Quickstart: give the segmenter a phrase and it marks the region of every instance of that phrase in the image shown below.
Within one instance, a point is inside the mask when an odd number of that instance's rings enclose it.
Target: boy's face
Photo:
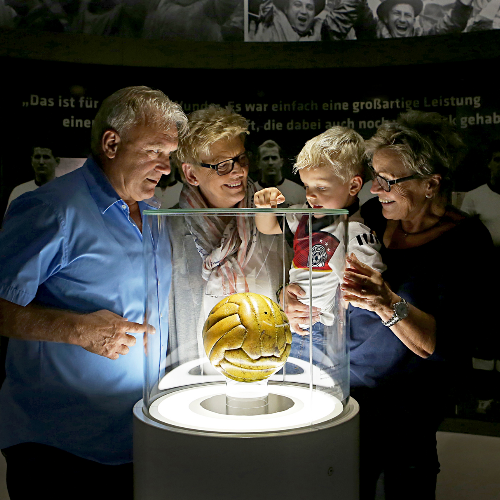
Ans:
[[[328,167],[320,167],[312,169],[303,169],[299,171],[300,178],[306,189],[306,197],[311,208],[323,209],[321,208],[336,209],[341,209],[350,205],[353,200],[353,195],[351,191],[352,180],[344,184]],[[323,215],[314,215],[318,218],[323,217]]]

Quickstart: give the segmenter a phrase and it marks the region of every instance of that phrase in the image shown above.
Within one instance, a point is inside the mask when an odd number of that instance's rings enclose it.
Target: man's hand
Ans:
[[[128,321],[127,319],[107,310],[101,310],[97,312],[81,315],[81,320],[76,329],[76,339],[73,343],[79,345],[88,351],[113,360],[118,359],[119,355],[125,355],[129,352],[129,348],[135,345],[136,341],[135,337],[129,333],[145,333],[145,325]]]
[[[21,340],[57,342],[81,346],[88,351],[115,360],[120,356],[129,353],[129,347],[134,346],[136,342],[136,338],[128,333],[145,333],[146,325],[130,322],[126,319],[108,310],[102,310],[85,314],[55,308],[51,308],[34,303],[31,303],[23,307],[0,298],[0,333],[5,336]],[[154,333],[154,327],[148,326],[149,333]]]

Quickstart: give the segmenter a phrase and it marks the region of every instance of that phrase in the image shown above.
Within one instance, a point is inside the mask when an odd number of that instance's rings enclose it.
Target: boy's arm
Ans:
[[[352,251],[360,261],[381,273],[382,273],[386,270],[386,266],[383,262],[380,254],[381,246],[382,246],[374,233],[368,227],[361,225],[351,232],[347,250],[347,255],[349,255]],[[349,230],[351,231],[352,226],[350,223]]]
[[[257,208],[277,208],[277,205],[284,202],[285,198],[281,192],[276,188],[272,187],[273,188],[266,188],[255,193],[254,198],[254,203]],[[257,228],[261,233],[268,234],[281,234],[282,230],[275,214],[270,213],[268,214],[256,214],[255,220]]]
[[[357,212],[349,217],[348,229],[349,237],[346,256],[353,252],[360,261],[381,273],[386,270],[386,266],[383,262],[380,253],[382,245],[375,232],[372,228],[368,227],[359,209]]]

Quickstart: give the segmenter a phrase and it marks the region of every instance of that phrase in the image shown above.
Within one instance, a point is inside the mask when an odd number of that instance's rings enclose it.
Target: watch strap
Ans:
[[[397,312],[397,306],[401,304],[405,304],[407,308],[409,306],[408,305],[407,301],[403,298],[401,298],[401,300],[394,304],[392,307],[394,311],[393,316],[387,321],[381,321],[384,326],[389,327],[393,326],[395,324],[401,320],[407,317],[407,313],[405,316],[399,316]]]

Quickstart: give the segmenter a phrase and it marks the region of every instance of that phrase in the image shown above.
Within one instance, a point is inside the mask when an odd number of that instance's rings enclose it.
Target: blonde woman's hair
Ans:
[[[248,132],[248,122],[244,117],[236,113],[229,107],[224,107],[212,104],[207,107],[193,112],[188,117],[188,132],[179,142],[176,156],[181,163],[190,163],[197,166],[201,161],[201,157],[210,155],[212,145],[222,139],[230,139],[240,136],[243,140]]]
[[[91,149],[94,156],[98,159],[102,152],[101,140],[104,133],[108,130],[114,130],[123,138],[127,138],[127,134],[134,126],[145,124],[158,126],[166,130],[176,126],[179,139],[187,130],[187,118],[180,105],[172,101],[160,90],[154,90],[145,86],[133,86],[118,90],[103,101],[93,122],[91,133]]]
[[[364,176],[364,140],[356,131],[345,127],[336,126],[327,130],[321,134],[307,141],[297,158],[293,169],[295,174],[302,169],[329,168],[344,184],[357,175]]]

